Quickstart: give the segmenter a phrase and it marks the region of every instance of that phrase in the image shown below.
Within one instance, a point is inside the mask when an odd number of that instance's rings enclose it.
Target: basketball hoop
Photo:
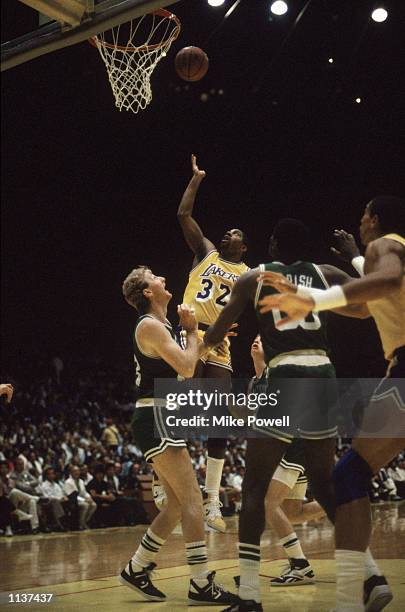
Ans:
[[[164,9],[158,9],[152,13],[133,19],[128,23],[119,25],[110,30],[90,38],[89,42],[98,49],[106,67],[116,106],[120,110],[124,109],[135,113],[144,109],[152,100],[152,91],[150,82],[151,74],[162,57],[166,56],[174,40],[178,37],[181,27],[180,21],[175,15]]]

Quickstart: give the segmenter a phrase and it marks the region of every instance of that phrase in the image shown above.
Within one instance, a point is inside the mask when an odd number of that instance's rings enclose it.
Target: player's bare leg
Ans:
[[[204,503],[205,517],[206,523],[210,528],[223,533],[226,531],[226,525],[221,513],[221,505],[219,497],[219,490],[222,476],[226,446],[226,439],[214,438],[209,438],[207,442],[208,456],[206,470],[205,491],[207,495],[207,499]],[[206,364],[203,369],[203,377],[210,379],[218,379],[228,381],[231,388],[231,370],[210,364]]]
[[[338,506],[336,512],[335,528],[337,576],[337,612],[356,612],[364,609],[363,598],[363,582],[365,573],[367,581],[372,579],[376,584],[371,586],[380,593],[373,608],[366,606],[366,610],[381,610],[391,601],[392,595],[383,578],[366,550],[369,544],[371,533],[371,514],[368,487],[371,476],[395,457],[405,447],[405,440],[400,438],[394,439],[372,439],[360,438],[353,441],[352,449],[338,463],[335,470],[335,480]]]
[[[256,609],[260,609],[259,605],[261,600],[259,582],[260,556],[260,539],[265,526],[265,498],[269,483],[287,447],[286,443],[274,438],[253,438],[248,441],[246,456],[246,471],[242,486],[242,506],[239,524],[239,546],[240,578],[239,597],[244,600],[253,600],[258,604]]]
[[[300,542],[289,519],[281,508],[281,505],[285,499],[291,492],[291,488],[284,483],[273,478],[269,485],[265,500],[266,522],[272,526],[276,533],[287,557],[289,562],[279,577],[271,580],[270,583],[273,586],[288,586],[308,584],[313,584],[315,581],[314,573],[305,555],[302,550]],[[302,505],[302,501],[298,500],[288,500],[291,501]]]
[[[291,524],[301,524],[310,521],[316,521],[326,517],[326,512],[317,501],[305,502],[298,500],[286,499],[281,506],[281,508],[286,515]]]
[[[165,595],[154,586],[150,579],[150,573],[154,569],[156,556],[168,536],[181,518],[187,558],[191,576],[189,594],[189,603],[201,605],[214,603],[219,604],[232,603],[234,597],[214,582],[215,573],[208,570],[203,514],[202,499],[193,467],[186,448],[170,447],[153,458],[154,468],[165,489],[167,501],[161,512],[154,520],[144,536],[136,552],[121,574],[121,582],[142,594],[145,599],[159,601],[165,600]]]

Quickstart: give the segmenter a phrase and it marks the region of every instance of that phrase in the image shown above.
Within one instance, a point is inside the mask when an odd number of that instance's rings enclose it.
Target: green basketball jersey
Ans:
[[[264,296],[276,293],[276,290],[259,282],[255,300],[255,307],[260,333],[265,355],[266,363],[279,354],[299,350],[329,350],[326,332],[326,324],[327,316],[326,312],[310,313],[305,320],[292,322],[280,329],[275,326],[284,316],[277,308],[265,314],[260,314],[257,303]],[[288,266],[281,263],[260,264],[260,271],[271,271],[281,273],[296,285],[301,285],[311,288],[326,289],[328,285],[319,267],[312,263],[298,261]]]
[[[177,378],[177,372],[161,358],[148,355],[141,350],[137,342],[136,334],[139,324],[146,318],[155,318],[150,315],[143,315],[136,321],[133,338],[134,352],[134,358],[136,373],[136,385],[138,393],[138,398],[154,398],[154,378]],[[165,327],[175,341],[175,335],[170,322],[166,320]]]

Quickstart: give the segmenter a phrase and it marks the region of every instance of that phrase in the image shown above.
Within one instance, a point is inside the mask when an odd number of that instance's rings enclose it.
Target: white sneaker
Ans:
[[[3,534],[7,537],[12,537],[14,535],[10,525],[8,526],[7,526],[5,530],[5,534]]]
[[[315,575],[309,563],[303,567],[297,567],[291,559],[288,566],[282,571],[280,576],[271,580],[270,582],[271,586],[295,586],[307,584],[315,584]]]
[[[17,517],[19,521],[27,521],[32,519],[33,515],[31,514],[29,514],[19,509],[16,509],[14,512],[15,516]]]
[[[152,483],[152,489],[154,502],[157,508],[160,510],[167,504],[167,498],[166,493],[164,487],[157,478],[154,473]]]
[[[225,533],[226,529],[226,524],[222,516],[220,508],[222,507],[222,504],[217,497],[214,499],[209,499],[205,500],[203,505],[204,509],[204,514],[206,525],[212,529],[216,531],[221,533]]]

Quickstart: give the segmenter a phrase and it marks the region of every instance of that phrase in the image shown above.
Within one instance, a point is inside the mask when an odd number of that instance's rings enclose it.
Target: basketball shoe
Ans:
[[[226,529],[226,524],[222,516],[220,508],[222,507],[222,503],[219,500],[219,498],[208,498],[203,502],[204,510],[204,516],[207,527],[221,533],[225,533]]]
[[[384,576],[373,575],[364,582],[364,598],[365,612],[379,612],[385,608],[393,599],[393,594]]]
[[[271,580],[270,581],[271,586],[294,586],[308,584],[315,584],[315,575],[309,563],[306,559],[291,559],[289,561],[289,565],[282,571],[280,576]]]
[[[192,579],[190,581],[190,586],[188,596],[188,606],[199,605],[221,605],[232,604],[238,601],[238,597],[230,592],[226,591],[222,585],[215,583],[214,579],[216,572],[212,571],[207,576],[207,584],[201,587]]]
[[[223,610],[222,612],[263,612],[263,608],[262,604],[257,602],[253,600],[243,600],[238,598],[238,601],[229,607]]]
[[[166,601],[166,595],[154,586],[151,580],[151,576],[156,564],[152,563],[138,572],[134,572],[132,568],[132,560],[130,560],[126,568],[121,573],[118,580],[124,585],[141,594],[148,601]]]
[[[364,608],[365,612],[379,612],[385,608],[393,599],[393,594],[384,576],[373,575],[364,582],[363,589],[363,594]],[[336,612],[335,608],[328,612]]]

